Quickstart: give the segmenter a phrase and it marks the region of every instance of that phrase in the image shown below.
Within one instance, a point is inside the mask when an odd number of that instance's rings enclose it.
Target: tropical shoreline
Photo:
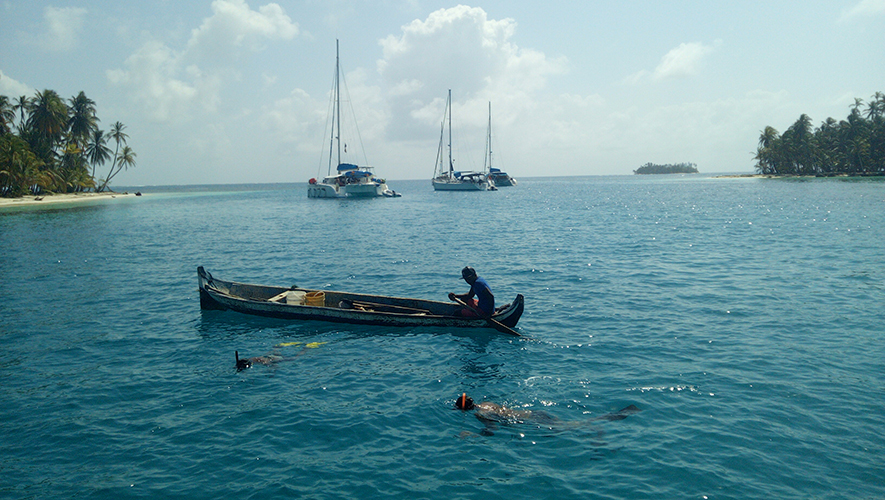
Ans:
[[[52,194],[53,195],[30,196],[14,198],[0,198],[0,209],[8,207],[33,206],[42,205],[53,205],[61,203],[76,203],[90,201],[108,200],[137,195],[126,192],[122,193],[110,192],[92,193],[88,193]]]
[[[837,173],[815,174],[733,174],[715,175],[714,178],[762,178],[773,179],[796,178],[847,178],[856,177],[860,178],[875,177],[880,177],[885,176],[885,173],[873,172],[864,172],[862,173]]]

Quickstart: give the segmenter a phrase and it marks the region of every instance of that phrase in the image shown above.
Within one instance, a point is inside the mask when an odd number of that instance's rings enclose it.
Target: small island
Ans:
[[[122,171],[135,166],[136,153],[127,145],[126,126],[118,121],[111,125],[109,132],[101,130],[96,112],[96,103],[82,92],[66,101],[53,90],[43,90],[30,97],[23,95],[13,99],[0,94],[0,198],[20,198],[29,194],[42,200],[44,195],[102,193],[109,191],[109,182]]]
[[[662,165],[648,163],[633,171],[635,175],[657,174],[675,174],[698,173],[697,165],[693,163],[668,164]]]
[[[797,121],[781,134],[771,126],[765,127],[760,136],[755,156],[757,173],[766,176],[885,176],[885,94],[876,91],[864,110],[864,101],[857,97],[846,120],[837,121],[830,117],[815,129],[812,125],[812,119],[806,114],[802,114]]]

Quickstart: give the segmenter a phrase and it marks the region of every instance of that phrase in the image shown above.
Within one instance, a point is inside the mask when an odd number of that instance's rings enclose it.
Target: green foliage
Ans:
[[[812,127],[811,119],[805,113],[781,135],[772,127],[768,126],[762,131],[754,158],[757,162],[755,166],[758,173],[772,175],[817,175],[821,176],[842,174],[857,175],[885,175],[885,94],[877,92],[872,97],[865,112],[862,112],[863,100],[856,98],[847,118],[839,122],[830,117],[816,129]]]
[[[696,164],[692,163],[667,164],[663,165],[648,163],[634,170],[634,174],[666,174],[689,173],[698,173]]]
[[[110,135],[99,129],[95,103],[82,92],[65,102],[53,90],[44,90],[31,97],[21,96],[12,100],[0,94],[0,196],[13,197],[50,192],[70,193],[90,190],[105,191],[110,180],[122,170],[134,167],[136,155],[126,143],[128,135],[123,132],[126,126],[119,122],[113,124]],[[107,178],[98,182],[95,177],[95,167],[110,161],[112,166]],[[114,152],[107,145],[109,136],[117,143]]]
[[[12,132],[12,127],[14,123],[15,115],[15,108],[14,106],[7,96],[0,95],[0,135],[8,134]]]
[[[2,134],[0,138],[0,195],[12,197],[22,196],[28,193],[31,186],[36,185],[40,176],[40,170],[43,164],[30,149],[28,144],[20,138],[10,134]]]

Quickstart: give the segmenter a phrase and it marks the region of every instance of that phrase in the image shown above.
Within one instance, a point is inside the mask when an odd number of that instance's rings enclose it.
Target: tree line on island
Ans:
[[[118,121],[111,125],[109,133],[101,130],[96,112],[96,103],[82,92],[66,101],[53,90],[44,90],[31,97],[21,96],[12,100],[0,94],[0,196],[15,197],[53,193],[101,192],[107,190],[110,182],[119,172],[135,166],[136,153],[127,145],[126,126]],[[96,177],[96,169],[104,170],[103,166],[110,161],[110,167],[105,177]],[[113,140],[113,150],[108,144]]]
[[[666,174],[689,173],[698,173],[697,165],[693,163],[688,163],[668,164],[662,165],[654,164],[650,162],[634,170],[634,174]]]
[[[811,118],[804,114],[782,134],[769,125],[761,133],[755,157],[757,173],[769,175],[811,175],[818,176],[841,175],[885,175],[885,93],[876,92],[864,110],[864,101],[857,97],[846,120],[837,121],[830,117],[817,128],[813,128]]]

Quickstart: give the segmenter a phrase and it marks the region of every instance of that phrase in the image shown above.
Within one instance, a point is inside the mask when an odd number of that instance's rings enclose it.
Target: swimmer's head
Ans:
[[[238,355],[238,351],[235,351],[236,367],[237,371],[241,371],[249,368],[252,366],[252,362],[247,359],[239,359]]]
[[[464,410],[472,410],[475,406],[473,400],[464,393],[459,397],[457,398],[456,403],[456,408]]]

